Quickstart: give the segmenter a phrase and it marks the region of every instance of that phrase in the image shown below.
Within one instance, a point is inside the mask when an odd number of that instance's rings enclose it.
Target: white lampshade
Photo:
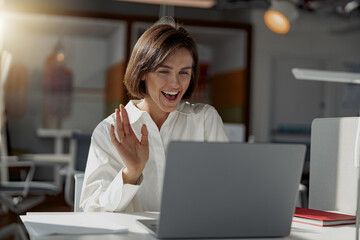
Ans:
[[[298,12],[296,8],[291,2],[287,1],[285,1],[273,0],[272,2],[271,0],[271,5],[264,15],[264,19],[265,23],[270,30],[276,33],[281,34],[285,34],[289,32],[292,26],[293,22],[298,16]]]
[[[323,81],[334,82],[347,83],[360,84],[360,73],[341,72],[333,71],[316,70],[308,69],[293,68],[292,71],[293,74],[296,79],[306,80]]]

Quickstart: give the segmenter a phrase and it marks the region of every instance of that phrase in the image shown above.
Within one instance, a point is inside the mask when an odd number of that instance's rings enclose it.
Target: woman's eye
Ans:
[[[189,75],[189,72],[181,71],[183,72],[180,72],[181,75]]]
[[[166,74],[170,72],[167,70],[159,70],[158,72],[162,74]]]

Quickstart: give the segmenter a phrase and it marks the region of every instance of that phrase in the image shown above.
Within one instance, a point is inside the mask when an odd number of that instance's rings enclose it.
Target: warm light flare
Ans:
[[[3,44],[4,28],[4,22],[2,13],[0,10],[0,53],[3,49]]]
[[[4,17],[3,19],[4,11],[3,13],[4,0],[0,0],[0,53],[1,53],[3,49],[3,45],[4,31]]]
[[[0,34],[4,33],[3,32],[3,21],[4,23],[3,18],[1,12],[0,13]]]
[[[273,10],[269,10],[265,13],[264,18],[265,23],[269,29],[276,33],[281,34],[285,34],[289,32],[290,30],[290,23],[288,19],[281,13],[277,11]]]

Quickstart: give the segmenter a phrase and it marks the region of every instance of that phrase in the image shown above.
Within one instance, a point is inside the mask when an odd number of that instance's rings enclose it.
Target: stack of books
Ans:
[[[317,210],[297,207],[295,210],[294,216],[293,218],[293,222],[297,222],[302,223],[318,226],[324,227],[333,226],[346,225],[355,224],[356,222],[356,217],[351,215],[337,213]]]

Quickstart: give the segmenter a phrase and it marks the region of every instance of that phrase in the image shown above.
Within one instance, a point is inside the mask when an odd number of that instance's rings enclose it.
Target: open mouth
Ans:
[[[179,95],[179,91],[175,92],[172,92],[162,91],[162,93],[168,100],[172,101],[176,100],[178,95]]]

